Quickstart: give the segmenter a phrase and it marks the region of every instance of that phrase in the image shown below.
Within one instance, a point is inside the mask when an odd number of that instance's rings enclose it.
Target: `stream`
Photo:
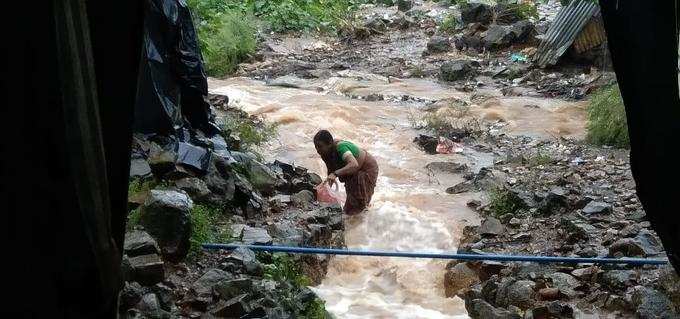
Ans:
[[[265,154],[270,160],[277,159],[306,167],[322,176],[326,176],[325,167],[315,151],[311,138],[320,128],[329,129],[336,138],[353,141],[376,157],[380,167],[380,174],[371,206],[362,215],[345,218],[347,248],[385,250],[431,252],[455,252],[461,231],[465,225],[479,223],[479,215],[465,205],[469,200],[481,198],[481,193],[447,194],[444,189],[464,180],[460,174],[428,171],[424,165],[433,162],[450,162],[465,163],[474,171],[492,164],[497,154],[479,152],[466,145],[462,153],[428,155],[412,141],[421,132],[412,127],[412,114],[432,103],[449,99],[472,100],[468,94],[428,79],[390,79],[375,75],[346,72],[337,76],[316,80],[297,80],[290,83],[263,82],[246,78],[232,78],[224,80],[210,80],[210,93],[228,95],[231,105],[237,106],[249,113],[263,116],[267,121],[279,123],[279,140],[272,143]],[[331,259],[326,279],[313,289],[326,303],[326,309],[338,318],[467,318],[463,301],[458,298],[445,298],[443,280],[446,261],[441,260],[340,256]],[[490,89],[484,103],[471,103],[470,114],[485,120],[503,120],[505,133],[553,138],[557,136],[582,137],[585,119],[584,104],[540,98],[522,97],[506,97]],[[375,101],[357,98],[377,95],[382,98]]]

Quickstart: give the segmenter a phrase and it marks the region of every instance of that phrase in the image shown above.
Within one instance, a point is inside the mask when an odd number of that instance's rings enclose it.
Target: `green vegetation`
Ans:
[[[307,286],[311,284],[310,279],[301,273],[301,270],[294,260],[287,253],[274,253],[271,259],[271,263],[265,264],[265,278],[271,279],[277,281],[289,281],[293,283],[297,286]]]
[[[133,229],[133,227],[139,224],[141,216],[141,209],[137,208],[128,213],[128,220],[126,224],[127,228],[129,229]]]
[[[199,28],[199,37],[201,40],[201,47],[207,74],[214,76],[224,76],[231,73],[237,69],[238,64],[248,59],[256,51],[255,27],[251,17],[236,11],[237,12],[228,12],[221,14],[215,24],[205,28]]]
[[[197,204],[192,209],[191,214],[192,228],[192,232],[190,240],[190,245],[189,258],[194,259],[201,253],[201,244],[207,242],[216,242],[225,243],[231,241],[232,236],[229,225],[219,225],[218,219],[222,214],[223,208]]]
[[[591,96],[590,103],[588,110],[587,136],[586,138],[588,142],[597,145],[607,145],[624,148],[629,147],[630,143],[627,126],[627,122],[625,110],[618,86],[614,84],[602,88],[596,92]]]
[[[524,203],[516,194],[505,188],[500,187],[490,190],[489,195],[490,201],[489,208],[494,216],[498,217],[502,217],[509,214],[514,214],[518,211],[526,208]]]
[[[278,135],[278,123],[270,124],[263,121],[255,122],[247,119],[235,118],[226,118],[222,128],[225,135],[228,136],[232,135],[238,137],[240,141],[240,149],[245,150],[250,150],[254,147],[259,146],[266,142],[276,138]]]
[[[133,196],[139,194],[148,192],[151,189],[157,184],[154,179],[148,179],[134,178],[129,181],[128,188],[128,196]]]
[[[275,253],[271,255],[271,260],[265,263],[265,278],[280,282],[287,282],[292,285],[287,286],[283,285],[284,289],[278,293],[283,305],[294,312],[294,317],[298,318],[319,319],[327,318],[324,302],[318,298],[304,303],[301,308],[301,303],[297,296],[297,292],[303,287],[311,285],[311,280],[303,274],[297,262],[292,259],[290,255],[283,253]],[[258,257],[265,256],[261,253]]]
[[[533,167],[541,165],[546,165],[551,163],[554,161],[552,157],[548,154],[540,150],[537,151],[537,152],[525,158],[525,162],[528,166]]]
[[[455,15],[451,14],[448,14],[444,19],[440,25],[440,29],[442,32],[451,33],[455,32],[456,28],[460,25],[460,22]]]

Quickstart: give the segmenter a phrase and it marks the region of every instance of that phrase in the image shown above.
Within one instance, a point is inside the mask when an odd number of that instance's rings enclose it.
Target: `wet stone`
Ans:
[[[571,275],[559,272],[556,272],[548,276],[551,280],[554,285],[559,289],[562,294],[571,298],[576,297],[578,294],[575,289],[580,288],[581,284],[578,280]]]
[[[600,215],[606,215],[611,213],[612,211],[612,206],[606,203],[598,201],[590,201],[582,210],[583,214],[587,216]]]
[[[604,272],[600,278],[600,282],[601,284],[614,290],[624,289],[629,286],[637,282],[637,273],[632,270],[610,270]]]
[[[143,231],[139,230],[133,230],[125,234],[124,245],[124,250],[126,254],[130,257],[141,256],[139,255],[155,254],[160,252],[157,244],[155,240],[147,233]]]
[[[268,233],[266,229],[254,227],[247,226],[243,228],[241,239],[242,243],[248,245],[267,245],[272,243],[272,237]]]
[[[505,228],[498,219],[491,217],[487,217],[481,224],[478,230],[479,234],[483,236],[497,236],[502,234],[505,232]]]
[[[163,281],[165,275],[164,270],[164,264],[160,257],[156,254],[148,254],[150,255],[145,255],[129,258],[130,266],[131,266],[133,279],[141,284],[149,286],[157,283]]]

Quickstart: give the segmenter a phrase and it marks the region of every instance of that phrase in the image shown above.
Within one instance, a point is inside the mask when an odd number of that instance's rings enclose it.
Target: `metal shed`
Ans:
[[[600,9],[596,2],[584,0],[576,0],[563,7],[558,13],[539,46],[533,60],[538,66],[543,67],[555,64],[571,46],[578,54],[598,46],[606,41],[606,37],[600,13]]]

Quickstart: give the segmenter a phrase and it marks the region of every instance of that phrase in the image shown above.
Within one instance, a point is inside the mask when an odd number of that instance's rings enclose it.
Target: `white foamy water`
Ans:
[[[345,220],[347,248],[406,251],[454,252],[463,226],[469,223],[478,223],[478,216],[464,204],[480,194],[447,195],[444,190],[462,180],[458,175],[431,176],[424,167],[427,163],[438,161],[457,161],[479,169],[481,157],[468,149],[463,155],[427,155],[411,141],[419,133],[410,127],[408,110],[402,105],[384,101],[368,102],[349,98],[335,93],[375,90],[379,93],[392,96],[409,95],[429,99],[461,98],[462,94],[428,80],[401,80],[393,83],[376,77],[362,82],[355,79],[333,78],[322,83],[310,83],[310,87],[324,87],[326,93],[311,89],[301,89],[267,86],[263,82],[242,78],[210,81],[211,93],[229,95],[231,105],[238,106],[252,114],[260,114],[270,121],[280,123],[280,141],[273,144],[269,157],[295,163],[325,176],[325,169],[313,146],[312,137],[321,128],[328,129],[338,138],[352,141],[364,148],[376,158],[380,167],[380,174],[371,206],[365,213]],[[335,256],[331,261],[326,277],[321,284],[313,289],[326,303],[327,310],[339,318],[468,318],[461,299],[444,297],[443,283],[445,260],[342,256]],[[527,129],[522,120],[533,123],[531,128],[541,131],[543,127],[536,128],[534,116],[525,116],[523,102],[508,98],[491,102],[474,110],[483,116],[487,114],[504,117],[512,124],[510,128]],[[543,118],[553,116],[572,133],[579,128],[571,118],[578,118],[577,110],[565,115],[543,106],[543,99],[531,103],[541,105]]]

